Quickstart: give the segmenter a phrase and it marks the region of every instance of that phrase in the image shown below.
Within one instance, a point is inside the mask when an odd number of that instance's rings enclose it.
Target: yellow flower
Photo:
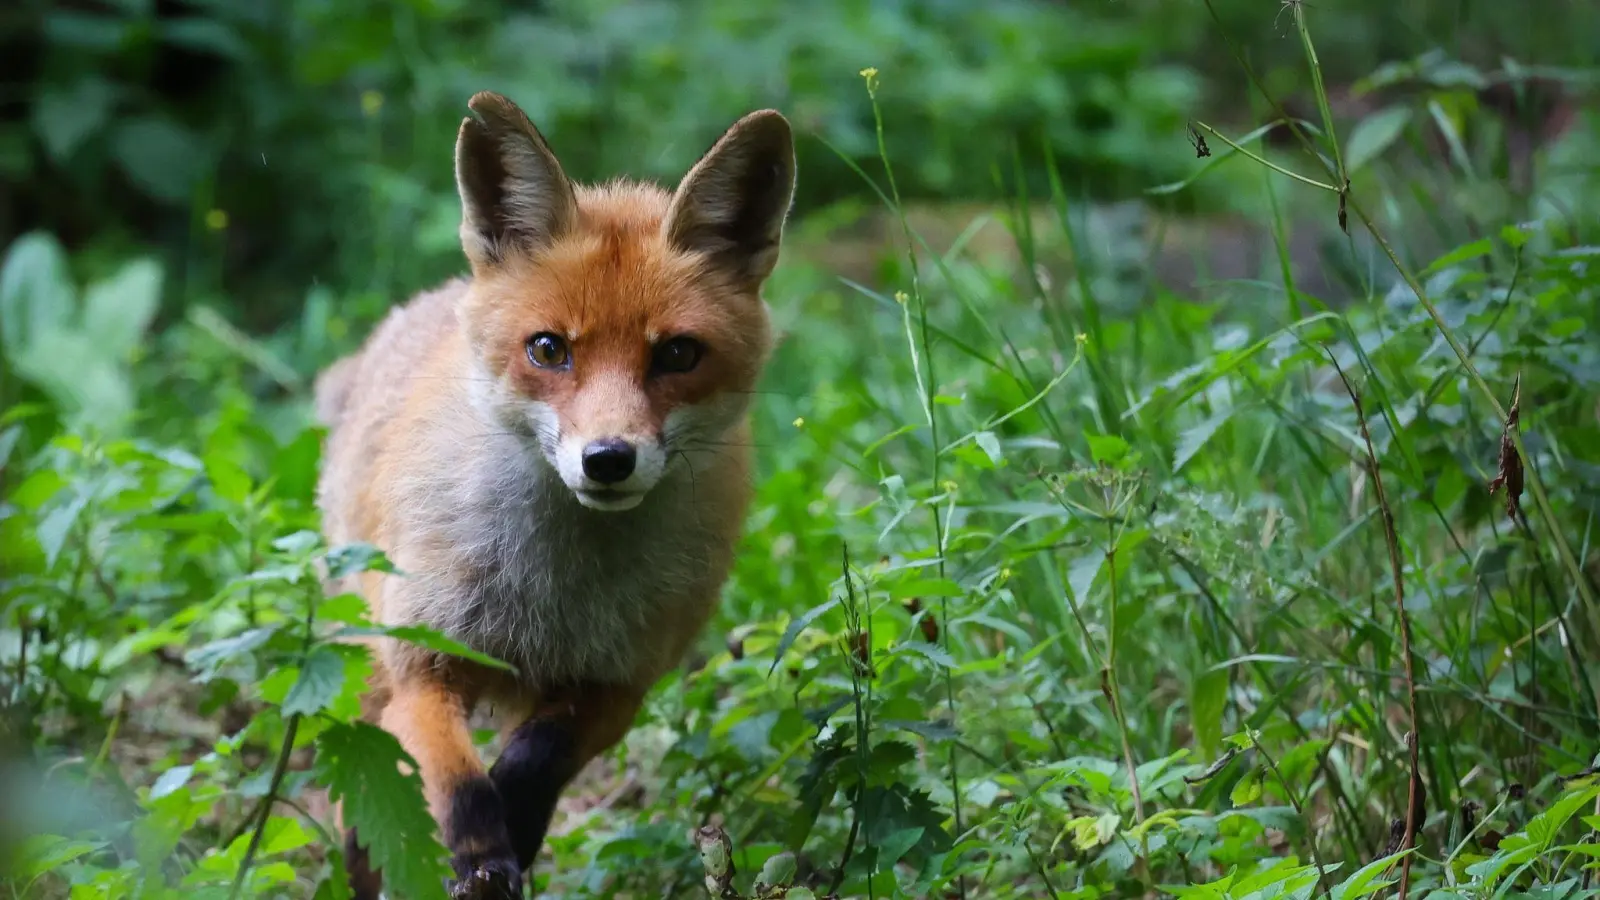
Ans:
[[[798,417],[793,420],[793,427],[798,428],[803,428],[805,424],[805,420],[804,417]]]
[[[205,223],[207,228],[212,231],[221,231],[227,229],[229,222],[229,217],[225,211],[218,209],[212,209],[205,215]]]
[[[896,291],[894,295],[895,301],[901,305],[905,305],[909,299],[907,294],[902,291]]]
[[[875,96],[876,89],[878,85],[878,70],[874,67],[868,67],[861,70],[859,74],[865,81],[869,96]]]
[[[384,103],[384,97],[381,92],[374,90],[368,90],[361,93],[361,105],[363,113],[368,117],[375,116],[381,109]]]

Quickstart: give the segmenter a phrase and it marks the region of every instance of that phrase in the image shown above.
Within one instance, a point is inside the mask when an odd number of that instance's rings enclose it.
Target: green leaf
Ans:
[[[59,835],[44,834],[33,836],[23,840],[13,853],[10,868],[24,883],[107,846],[105,842],[93,842],[68,839]]]
[[[170,794],[185,785],[193,774],[193,765],[180,765],[167,770],[151,786],[148,799],[152,801],[157,800]]]
[[[1079,604],[1086,603],[1091,589],[1096,578],[1105,563],[1105,554],[1101,551],[1092,549],[1069,564],[1068,582],[1072,598]]]
[[[320,545],[322,538],[319,532],[309,529],[303,529],[275,539],[272,543],[273,548],[292,556],[304,556]]]
[[[367,627],[371,625],[367,617],[369,609],[364,598],[359,593],[345,593],[328,597],[318,607],[316,613],[317,620]]]
[[[375,869],[381,869],[392,897],[420,898],[440,896],[442,882],[450,874],[435,833],[436,826],[423,799],[415,763],[393,736],[371,724],[359,722],[332,726],[317,739],[316,771],[319,779],[328,786],[331,799],[341,803],[345,823],[359,830]]]
[[[1234,786],[1230,794],[1230,801],[1234,807],[1241,807],[1250,805],[1262,796],[1262,770],[1258,768],[1252,768],[1246,772]]]
[[[364,543],[354,543],[334,548],[326,554],[325,559],[328,569],[328,577],[335,579],[368,571],[391,572],[396,571],[392,563],[381,550],[372,545]]]
[[[35,342],[42,334],[67,327],[77,303],[75,288],[68,271],[65,253],[54,237],[42,232],[31,232],[18,238],[12,243],[0,268],[0,330],[7,356],[16,357],[21,349]]]
[[[875,870],[880,873],[890,871],[921,839],[926,830],[922,825],[897,830],[881,840],[877,847],[877,854],[874,860]]]
[[[1352,129],[1347,145],[1345,159],[1347,172],[1352,174],[1383,153],[1401,134],[1412,117],[1412,110],[1408,107],[1395,105],[1383,108],[1365,118]]]
[[[757,878],[757,884],[772,887],[790,885],[797,871],[797,864],[795,855],[790,852],[782,852],[769,857],[763,865]]]
[[[1089,444],[1092,458],[1096,463],[1110,465],[1115,464],[1126,456],[1129,446],[1125,440],[1115,435],[1107,435],[1087,434],[1086,438]]]
[[[510,672],[515,670],[513,666],[492,656],[477,651],[429,627],[420,625],[390,626],[366,626],[354,625],[341,628],[333,634],[334,639],[356,636],[385,636],[405,641],[430,650],[462,658],[485,666]]]
[[[253,651],[266,643],[278,630],[274,627],[261,627],[246,631],[236,636],[216,640],[190,651],[185,661],[197,671],[197,679],[202,682],[214,677],[221,666],[239,655]]]
[[[85,331],[112,361],[123,362],[144,336],[160,305],[163,270],[159,263],[149,259],[137,259],[125,265],[112,277],[92,284],[85,292],[83,326]]]
[[[0,432],[0,469],[3,469],[10,460],[11,455],[14,451],[23,433],[23,426],[19,424],[14,424]]]
[[[876,723],[883,728],[902,730],[916,734],[931,741],[939,742],[956,740],[959,736],[958,731],[947,723],[934,721],[894,720],[886,719]]]
[[[160,34],[166,42],[208,55],[223,57],[232,60],[242,60],[249,54],[249,48],[234,28],[219,18],[189,16],[177,18],[162,18]]]
[[[1209,756],[1214,756],[1221,745],[1222,721],[1226,705],[1226,696],[1229,680],[1227,671],[1208,671],[1196,679],[1191,700],[1194,731],[1203,751]]]
[[[257,853],[263,857],[295,850],[312,843],[313,837],[301,824],[298,819],[274,815],[267,823],[263,831],[262,841]]]
[[[111,137],[113,157],[134,184],[154,199],[176,204],[187,200],[206,162],[200,138],[179,124],[164,118],[147,116],[128,120],[118,126]]]
[[[1461,263],[1489,255],[1493,249],[1492,242],[1487,238],[1483,238],[1456,248],[1433,261],[1424,271],[1424,276]]]
[[[1233,414],[1233,408],[1229,407],[1186,429],[1180,434],[1174,451],[1173,468],[1174,474],[1181,469]]]
[[[111,110],[113,93],[109,84],[97,78],[84,78],[71,86],[46,88],[38,95],[33,107],[33,129],[51,157],[57,164],[66,164],[83,142],[103,127]]]
[[[285,715],[313,715],[328,707],[339,695],[345,683],[345,663],[343,658],[334,648],[327,646],[317,646],[306,658],[300,668],[299,676],[284,698],[281,709]]]
[[[45,551],[47,565],[53,566],[60,553],[73,526],[86,506],[89,498],[81,492],[76,492],[70,500],[63,504],[56,506],[37,526],[36,535],[41,547]]]
[[[50,43],[105,53],[115,52],[127,40],[136,23],[131,17],[70,12],[52,12],[44,19],[44,32]]]
[[[890,599],[900,600],[910,597],[924,598],[931,597],[962,597],[966,593],[959,584],[947,578],[922,578],[903,582],[894,585],[890,590]]]
[[[959,664],[956,659],[942,648],[935,644],[922,641],[910,641],[900,645],[899,650],[908,651],[925,658],[942,668],[955,669]]]
[[[769,677],[781,661],[787,651],[803,630],[823,615],[838,605],[839,601],[836,597],[814,607],[790,623],[775,649],[774,660],[768,672]]]
[[[1570,819],[1600,795],[1600,783],[1585,784],[1578,782],[1546,809],[1529,821],[1523,831],[1542,853],[1554,843]]]
[[[212,487],[217,496],[231,505],[242,505],[249,496],[251,485],[251,477],[232,456],[232,448],[220,448],[214,452],[208,453],[204,460],[205,470]]]
[[[1373,893],[1386,887],[1393,882],[1376,880],[1378,875],[1397,863],[1401,859],[1413,852],[1413,848],[1374,861],[1364,866],[1334,888],[1331,894],[1333,900],[1355,900]]]
[[[1003,456],[1002,448],[998,438],[993,432],[986,431],[975,434],[975,441],[988,457],[993,464],[998,465],[1002,462]]]

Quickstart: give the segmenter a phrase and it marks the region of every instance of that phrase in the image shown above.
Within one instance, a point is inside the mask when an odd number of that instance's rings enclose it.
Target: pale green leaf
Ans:
[[[44,232],[30,232],[13,241],[0,268],[0,333],[7,355],[15,357],[20,349],[31,345],[41,334],[66,327],[71,320],[77,303],[76,292],[68,271],[65,253],[54,237]]]
[[[99,345],[103,353],[113,361],[122,362],[141,340],[159,308],[163,278],[163,268],[153,259],[137,259],[125,265],[113,276],[90,285],[84,295],[84,314],[82,327],[86,334]]]
[[[111,110],[113,91],[107,82],[94,78],[85,78],[68,87],[50,87],[40,92],[35,101],[32,112],[33,128],[50,157],[58,164],[65,164],[85,141],[103,127]]]
[[[1396,105],[1383,108],[1365,118],[1354,127],[1350,134],[1344,158],[1347,172],[1352,174],[1383,153],[1402,133],[1412,116],[1411,108]]]
[[[314,715],[327,707],[337,699],[345,683],[345,663],[343,657],[330,646],[319,646],[312,650],[300,667],[298,678],[289,690],[282,703],[282,712],[286,715]]]
[[[1226,671],[1208,671],[1195,680],[1191,702],[1192,708],[1193,728],[1203,751],[1209,756],[1216,753],[1221,744],[1222,722],[1226,706],[1226,695],[1230,677]]]
[[[68,839],[59,835],[43,834],[24,839],[12,854],[12,870],[25,881],[31,880],[102,848],[106,842],[94,842]]]

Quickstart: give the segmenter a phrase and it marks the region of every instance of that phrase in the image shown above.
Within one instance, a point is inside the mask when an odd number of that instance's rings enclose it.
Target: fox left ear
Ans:
[[[517,105],[502,95],[486,91],[473,95],[468,106],[477,116],[463,119],[456,148],[456,178],[463,209],[461,236],[464,251],[475,269],[496,265],[510,251],[536,252],[563,235],[577,214],[574,190],[545,139]]]
[[[757,289],[776,265],[783,226],[792,202],[795,184],[795,157],[791,127],[785,118],[774,110],[753,111],[734,124],[684,177],[673,198],[664,226],[669,240],[685,250],[701,253],[745,286]]]

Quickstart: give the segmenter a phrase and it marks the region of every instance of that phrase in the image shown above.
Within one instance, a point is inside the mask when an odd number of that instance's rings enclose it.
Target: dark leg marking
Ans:
[[[522,895],[521,868],[517,863],[508,834],[504,804],[499,793],[488,777],[478,776],[461,783],[453,793],[445,831],[456,881],[450,888],[451,897],[457,900],[520,900]]]
[[[360,844],[356,828],[352,827],[346,831],[344,842],[344,858],[350,886],[355,900],[378,900],[382,887],[382,873],[371,868],[370,858],[366,848]]]
[[[504,801],[506,813],[505,821],[519,866],[524,870],[531,866],[542,845],[561,793],[576,774],[578,767],[576,739],[572,722],[559,718],[535,718],[526,722],[515,730],[499,758],[490,769],[490,776]]]

